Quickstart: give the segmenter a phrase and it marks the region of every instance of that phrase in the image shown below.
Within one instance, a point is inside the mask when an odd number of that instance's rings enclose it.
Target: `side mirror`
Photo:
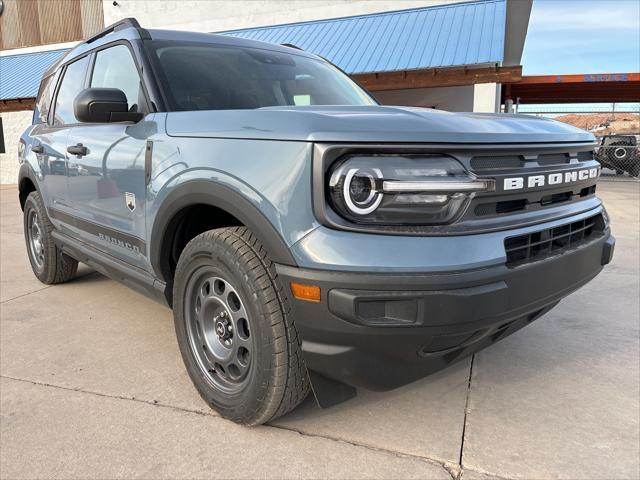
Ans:
[[[80,122],[95,123],[130,122],[138,122],[143,118],[143,114],[139,112],[129,112],[126,96],[123,91],[113,88],[87,88],[80,92],[74,101],[74,112],[76,117]]]

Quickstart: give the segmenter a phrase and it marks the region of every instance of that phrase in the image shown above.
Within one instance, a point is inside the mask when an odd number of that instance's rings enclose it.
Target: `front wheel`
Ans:
[[[173,308],[176,333],[182,356],[190,377],[203,399],[223,416],[239,423],[250,425],[261,424],[284,414],[296,407],[307,396],[310,387],[306,370],[302,359],[299,338],[273,264],[264,249],[248,229],[240,226],[212,230],[197,236],[186,246],[180,257],[176,270],[173,294]]]

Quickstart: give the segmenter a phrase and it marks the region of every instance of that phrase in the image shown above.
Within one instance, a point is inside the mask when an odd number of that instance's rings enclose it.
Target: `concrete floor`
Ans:
[[[5,478],[109,478],[113,477],[230,478],[514,478],[639,478],[640,347],[639,342],[639,183],[603,181],[598,189],[610,212],[618,242],[614,262],[592,283],[563,301],[556,309],[532,325],[470,359],[412,385],[384,394],[363,392],[355,399],[329,410],[319,410],[309,398],[299,409],[269,426],[246,429],[218,417],[203,404],[187,377],[177,348],[170,311],[123,286],[82,267],[76,280],[53,288],[40,284],[30,272],[24,245],[21,215],[14,186],[0,190],[0,477]]]

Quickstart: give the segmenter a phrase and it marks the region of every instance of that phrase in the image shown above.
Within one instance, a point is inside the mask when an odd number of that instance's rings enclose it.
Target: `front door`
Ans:
[[[147,114],[143,120],[137,123],[80,124],[73,128],[67,140],[70,152],[79,150],[79,154],[68,153],[68,196],[76,217],[77,231],[86,241],[102,251],[135,266],[144,267],[146,255],[145,190],[145,153],[147,140],[155,133],[154,114]],[[125,93],[130,111],[149,112],[136,65],[129,47],[123,43],[96,51],[94,65],[89,83],[90,87],[118,88]]]
[[[56,213],[69,210],[67,183],[67,140],[70,132],[76,122],[72,109],[72,102],[75,97],[84,87],[85,76],[89,61],[88,55],[67,65],[62,74],[62,79],[57,95],[55,105],[50,105],[61,73],[55,73],[42,82],[42,90],[38,95],[39,100],[34,113],[34,127],[31,132],[31,136],[37,141],[32,145],[37,158],[43,186],[41,193],[48,208],[51,219],[57,226],[64,222]]]

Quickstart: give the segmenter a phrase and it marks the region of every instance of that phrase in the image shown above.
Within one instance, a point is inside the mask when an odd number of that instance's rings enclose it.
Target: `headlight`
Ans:
[[[402,225],[433,225],[452,223],[463,213],[475,192],[494,190],[494,180],[481,180],[466,171],[461,164],[452,158],[440,155],[354,155],[337,164],[329,173],[328,186],[330,204],[335,211],[347,220],[361,224]]]

